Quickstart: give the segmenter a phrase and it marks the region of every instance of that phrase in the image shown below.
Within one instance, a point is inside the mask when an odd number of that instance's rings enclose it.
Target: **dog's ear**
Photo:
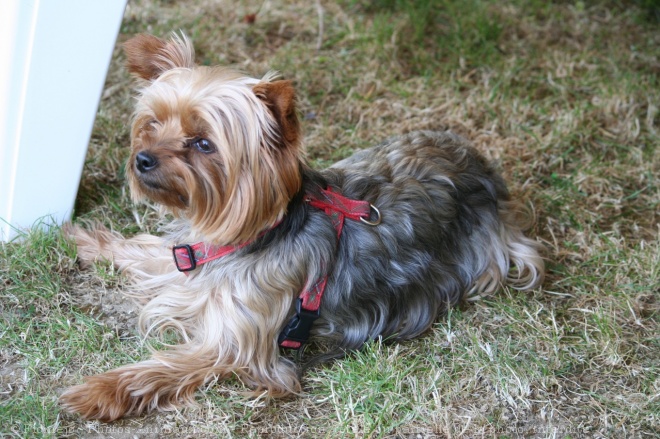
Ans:
[[[153,80],[157,78],[164,72],[173,68],[180,67],[192,68],[194,65],[194,50],[191,43],[184,35],[173,34],[169,41],[163,40],[154,36],[146,34],[139,34],[124,43],[124,48],[127,58],[126,64],[129,72],[138,77],[147,80]]]
[[[287,80],[280,80],[271,82],[262,82],[254,86],[253,90],[257,96],[264,102],[271,112],[280,127],[283,142],[289,146],[297,146],[300,138],[300,127],[296,107],[296,102],[295,92],[291,81]]]

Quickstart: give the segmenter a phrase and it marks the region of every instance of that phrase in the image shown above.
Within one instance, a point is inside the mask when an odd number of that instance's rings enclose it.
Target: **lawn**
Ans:
[[[145,357],[148,344],[136,330],[137,308],[122,295],[126,281],[108,264],[83,271],[76,263],[75,248],[56,229],[27,231],[20,241],[0,245],[0,437],[29,437],[287,437],[652,438],[660,433],[660,81],[660,3],[656,0],[623,1],[455,0],[243,0],[129,0],[95,123],[76,204],[74,221],[97,221],[128,235],[143,231],[157,233],[159,218],[153,206],[131,204],[124,173],[134,92],[120,44],[138,32],[163,36],[180,29],[193,39],[199,64],[233,66],[257,77],[274,68],[296,85],[308,159],[320,168],[387,137],[418,129],[453,130],[469,139],[500,168],[513,193],[535,211],[536,221],[530,233],[543,244],[548,271],[543,287],[525,294],[506,288],[479,302],[465,304],[439,319],[431,331],[416,341],[396,345],[376,341],[345,359],[312,368],[304,375],[304,393],[298,397],[274,401],[244,398],[239,380],[213,382],[197,395],[198,406],[105,424],[86,421],[61,411],[57,395],[83,378]]]

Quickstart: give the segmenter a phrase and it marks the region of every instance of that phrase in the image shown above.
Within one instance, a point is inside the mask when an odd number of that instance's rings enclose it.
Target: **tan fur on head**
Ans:
[[[232,70],[192,65],[192,48],[186,37],[175,37],[166,42],[155,37],[140,35],[125,43],[129,68],[135,75],[152,81],[141,90],[132,128],[132,152],[127,171],[133,196],[137,200],[145,198],[170,208],[173,213],[190,219],[193,229],[207,241],[218,244],[234,244],[250,240],[280,220],[290,199],[300,188],[300,131],[295,106],[295,95],[290,81],[272,81],[272,73],[260,80],[244,76]],[[158,168],[144,174],[135,168],[139,153],[147,153],[158,161]],[[216,149],[211,153],[202,153],[189,145],[196,139],[207,139]]]

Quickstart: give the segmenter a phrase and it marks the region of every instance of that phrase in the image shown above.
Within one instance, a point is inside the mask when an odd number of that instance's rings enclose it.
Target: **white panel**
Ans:
[[[10,239],[13,233],[7,223],[19,228],[27,228],[43,217],[49,223],[51,218],[58,223],[70,218],[92,127],[110,59],[125,6],[127,0],[3,0],[3,16],[0,20],[0,41],[11,41],[12,48],[0,46],[0,66],[11,66],[10,71],[0,70],[0,184],[0,219],[5,220],[0,226],[0,240]]]

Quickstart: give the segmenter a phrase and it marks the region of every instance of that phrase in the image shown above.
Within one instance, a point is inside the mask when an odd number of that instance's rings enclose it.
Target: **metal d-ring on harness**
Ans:
[[[374,205],[370,204],[369,205],[371,210],[375,213],[376,217],[376,219],[372,221],[368,220],[363,217],[360,217],[360,221],[365,224],[367,225],[374,226],[379,225],[381,222],[381,214],[379,210]]]
[[[298,349],[308,340],[313,323],[320,315],[320,304],[328,279],[328,273],[325,276],[317,280],[312,286],[301,293],[296,303],[296,313],[281,332],[278,341],[279,346],[294,349]],[[381,213],[376,207],[365,201],[354,200],[344,197],[329,188],[321,191],[321,197],[307,197],[306,201],[312,206],[323,210],[330,217],[339,239],[342,232],[345,218],[359,221],[370,226],[375,226],[381,223]],[[375,219],[371,220],[372,211],[375,215]]]

